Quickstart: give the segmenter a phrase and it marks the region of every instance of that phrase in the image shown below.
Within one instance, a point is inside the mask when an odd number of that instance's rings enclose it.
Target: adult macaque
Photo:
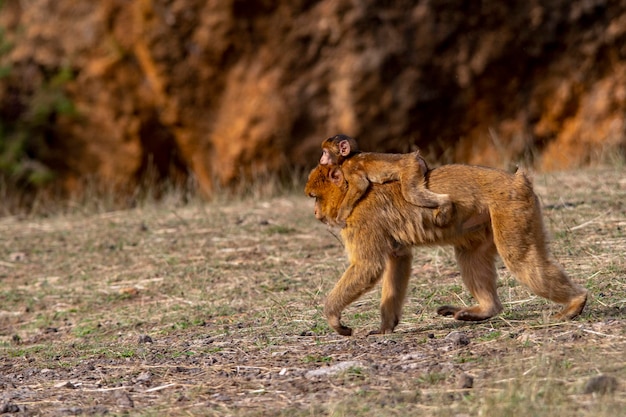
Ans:
[[[341,166],[345,178],[349,185],[348,191],[337,210],[336,222],[343,223],[352,211],[355,205],[372,183],[380,184],[392,181],[399,181],[403,197],[409,202],[417,206],[435,209],[434,215],[435,225],[444,226],[449,222],[452,215],[452,206],[449,196],[444,194],[438,194],[425,187],[425,176],[428,170],[427,164],[418,152],[402,154],[368,153],[359,151],[357,142],[354,138],[344,135],[337,135],[322,141],[322,156],[320,160],[320,165],[332,165]]]
[[[479,304],[470,307],[442,306],[436,311],[443,316],[452,315],[456,320],[476,321],[485,320],[499,313],[503,309],[496,290],[495,258],[498,253],[512,274],[536,294],[564,306],[556,316],[560,319],[570,319],[580,314],[586,303],[587,291],[572,282],[548,251],[540,207],[529,180],[524,173],[509,174],[501,170],[461,165],[447,165],[429,171],[426,180],[429,188],[436,192],[450,195],[456,211],[448,227],[434,227],[433,211],[407,203],[397,182],[372,185],[347,218],[341,233],[347,252],[350,265],[327,297],[324,309],[329,325],[341,335],[352,335],[352,329],[341,324],[341,313],[350,304],[372,288],[382,278],[381,325],[376,333],[391,333],[399,322],[411,269],[412,253],[411,247],[417,245],[453,245],[463,282]],[[335,226],[339,204],[348,192],[350,187],[340,167],[319,165],[311,172],[304,192],[315,199],[315,217],[324,222]]]

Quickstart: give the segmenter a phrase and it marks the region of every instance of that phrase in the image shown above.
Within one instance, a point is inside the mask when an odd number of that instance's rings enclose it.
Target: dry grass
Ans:
[[[312,216],[312,203],[297,190],[293,195],[204,204],[195,201],[180,207],[178,197],[127,211],[106,212],[80,205],[70,212],[42,217],[0,217],[0,410],[28,415],[117,414],[146,415],[234,415],[335,416],[420,415],[443,416],[482,415],[618,416],[626,407],[626,259],[626,177],[621,166],[586,171],[536,176],[534,185],[545,206],[546,224],[553,237],[552,249],[571,276],[591,290],[592,298],[583,316],[574,322],[554,323],[548,317],[557,307],[528,293],[502,267],[500,293],[506,305],[505,312],[489,322],[474,324],[460,323],[434,315],[437,304],[473,302],[462,287],[450,248],[417,248],[410,291],[401,324],[392,336],[365,336],[378,325],[378,290],[349,307],[344,317],[358,333],[349,339],[331,333],[320,312],[321,301],[347,265],[340,241]],[[611,381],[603,394],[585,385],[597,375],[607,375]],[[462,331],[470,341],[465,345],[445,336]],[[321,377],[309,371],[328,369]],[[473,388],[466,387],[469,375],[473,378]]]

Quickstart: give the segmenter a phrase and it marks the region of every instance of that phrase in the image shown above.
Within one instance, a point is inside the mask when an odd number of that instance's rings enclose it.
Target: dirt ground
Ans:
[[[546,226],[552,237],[551,249],[572,278],[589,289],[592,295],[583,316],[572,322],[553,322],[550,317],[559,307],[529,293],[500,265],[500,295],[506,307],[501,315],[484,323],[463,323],[436,316],[435,308],[443,303],[468,304],[473,302],[461,283],[450,247],[417,248],[403,320],[392,336],[367,336],[378,324],[378,288],[351,306],[343,317],[356,331],[353,337],[340,337],[329,329],[320,311],[323,299],[347,265],[338,233],[313,219],[312,202],[297,192],[277,197],[256,196],[236,201],[180,203],[176,195],[129,211],[109,211],[81,205],[48,216],[0,218],[0,413],[22,416],[95,415],[319,416],[427,415],[432,416],[508,415],[559,416],[619,416],[626,407],[626,177],[623,166],[535,176],[535,187],[543,203]]]

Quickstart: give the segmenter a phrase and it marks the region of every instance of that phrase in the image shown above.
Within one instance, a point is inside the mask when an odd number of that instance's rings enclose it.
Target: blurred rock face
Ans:
[[[62,86],[75,106],[78,116],[56,115],[38,159],[53,168],[66,188],[73,188],[86,174],[111,184],[129,184],[151,169],[161,178],[183,178],[191,172],[209,195],[215,182],[227,184],[238,179],[314,165],[319,157],[319,144],[326,137],[342,132],[356,137],[364,150],[402,152],[420,148],[431,165],[458,162],[504,167],[523,161],[541,169],[561,169],[581,166],[626,148],[626,5],[617,1],[572,0],[503,2],[429,1],[399,1],[384,7],[374,0],[271,1],[267,0],[102,0],[97,2],[66,0],[34,0],[26,2],[5,2],[0,14],[5,41],[13,47],[0,58],[11,74],[0,80],[0,101],[3,119],[21,110],[14,98],[36,92],[50,74],[68,67],[74,76]]]

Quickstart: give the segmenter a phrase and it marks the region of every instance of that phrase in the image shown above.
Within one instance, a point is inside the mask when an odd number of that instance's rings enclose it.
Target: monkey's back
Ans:
[[[492,168],[456,164],[442,166],[428,172],[426,178],[427,188],[437,193],[448,194],[454,205],[455,214],[452,222],[446,227],[439,227],[434,224],[433,210],[413,205],[406,201],[402,194],[399,182],[393,182],[382,184],[372,184],[364,197],[357,205],[347,221],[347,226],[342,232],[347,244],[357,236],[363,248],[384,245],[390,248],[399,245],[469,244],[476,240],[485,240],[485,234],[491,233],[493,213],[518,202],[535,201],[531,183],[523,172],[513,174]],[[466,222],[474,222],[475,227],[465,228]],[[364,243],[368,238],[373,244]]]
[[[514,174],[498,169],[486,167],[454,164],[439,167],[429,171],[426,175],[427,187],[434,192],[448,194],[455,201],[474,201],[479,198],[490,202],[515,198],[519,192],[532,192],[532,186],[525,173],[521,170]]]

